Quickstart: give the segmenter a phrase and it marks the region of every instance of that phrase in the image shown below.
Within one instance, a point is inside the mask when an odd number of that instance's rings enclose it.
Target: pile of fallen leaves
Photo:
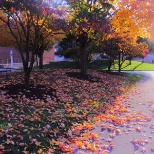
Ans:
[[[98,146],[88,143],[83,143],[84,138],[88,136],[92,143],[98,136],[89,131],[96,125],[98,121],[103,119],[102,116],[112,104],[117,96],[129,90],[130,86],[136,82],[135,78],[129,80],[129,78],[126,74],[122,75],[113,75],[102,72],[92,71],[86,76],[81,76],[78,70],[54,70],[36,71],[32,72],[30,80],[30,85],[28,89],[25,88],[23,84],[23,73],[5,73],[0,75],[0,139],[1,137],[0,146],[1,154],[6,153],[22,153],[26,154],[31,153],[60,153],[64,152],[69,153],[78,148],[85,146],[93,151]],[[113,148],[113,144],[111,143],[105,148],[108,149]],[[125,110],[122,106],[119,110]],[[117,119],[116,121],[120,123]],[[119,134],[118,130],[116,130]]]

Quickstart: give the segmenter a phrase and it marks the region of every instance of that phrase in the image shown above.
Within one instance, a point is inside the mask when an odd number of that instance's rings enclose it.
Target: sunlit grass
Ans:
[[[122,70],[138,71],[154,71],[154,64],[146,63],[142,62],[134,61],[131,62],[131,65],[129,65],[129,61],[127,59],[127,62],[126,60],[122,66]],[[112,70],[118,70],[118,66],[116,63],[114,67],[112,67]]]

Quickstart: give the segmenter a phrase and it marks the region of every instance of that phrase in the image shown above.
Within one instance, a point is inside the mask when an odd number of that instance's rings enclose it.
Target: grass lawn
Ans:
[[[83,77],[79,75],[79,70],[69,69],[51,69],[53,70],[33,71],[30,80],[30,86],[27,90],[23,86],[23,74],[20,72],[10,73],[12,74],[6,73],[0,74],[0,138],[1,136],[0,147],[1,154],[5,153],[8,154],[22,154],[36,153],[40,154],[45,153],[50,154],[73,153],[74,150],[82,147],[84,143],[88,149],[95,150],[92,142],[97,138],[97,134],[92,134],[88,131],[95,127],[99,120],[95,117],[103,117],[104,113],[112,106],[116,98],[129,90],[137,81],[141,79],[142,76],[123,73],[119,74],[115,73],[108,74],[103,71],[90,71],[87,76]],[[119,110],[125,111],[125,109],[120,106]],[[89,133],[84,138],[83,135],[85,133]]]
[[[136,61],[132,61],[131,64],[132,65],[129,65],[129,61],[127,59],[122,66],[122,70],[137,71],[150,71],[150,70],[154,71],[154,64],[144,63]],[[65,69],[69,68],[72,69],[78,69],[79,67],[79,62],[51,62],[50,64],[44,65],[44,68],[47,69],[60,69],[58,68]],[[88,66],[88,69],[97,70],[107,70],[108,62],[107,60],[98,60],[94,61],[91,61]],[[112,70],[118,70],[118,66],[116,63],[115,66],[110,69]],[[35,68],[37,68],[36,66]]]
[[[122,70],[135,71],[154,71],[154,64],[140,62],[136,61],[132,61],[131,64],[132,65],[129,65],[129,61],[125,61],[123,65],[122,66]],[[113,66],[112,69],[114,70],[118,70],[118,66],[119,65],[115,64],[115,69]]]
[[[79,67],[79,62],[73,62],[63,61],[60,61],[56,62],[50,62],[50,64],[46,64],[44,65],[44,69],[79,69],[80,65]],[[94,61],[91,61],[88,66],[88,69],[99,70],[101,70],[107,68],[108,64],[108,61],[106,60],[98,60]],[[35,66],[34,69],[37,69],[38,67],[39,66]]]

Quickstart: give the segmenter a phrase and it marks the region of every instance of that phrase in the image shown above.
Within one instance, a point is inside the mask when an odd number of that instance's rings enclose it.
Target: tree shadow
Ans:
[[[97,72],[101,72],[106,74],[119,76],[123,76],[127,73],[124,72],[114,71],[103,70],[100,70]]]
[[[136,66],[132,69],[133,71],[138,67],[144,63],[142,62]],[[129,64],[123,67],[121,68],[123,69],[129,66]]]
[[[143,64],[143,62],[141,63],[135,67],[134,67],[133,71],[134,70],[138,67]]]
[[[15,84],[5,85],[5,86],[0,88],[0,90],[5,91],[7,91],[7,95],[11,98],[14,98],[23,97],[27,98],[31,100],[37,99],[44,100],[46,103],[47,101],[47,96],[50,96],[51,99],[57,99],[57,96],[55,94],[56,90],[52,88],[44,86],[45,85],[36,84],[38,85],[31,84],[30,83],[29,88],[25,88],[25,85],[20,83],[13,85]]]
[[[66,72],[66,74],[67,76],[81,80],[85,80],[93,83],[96,82],[101,82],[102,79],[98,77],[94,77],[88,74],[87,75],[83,75],[79,72]]]

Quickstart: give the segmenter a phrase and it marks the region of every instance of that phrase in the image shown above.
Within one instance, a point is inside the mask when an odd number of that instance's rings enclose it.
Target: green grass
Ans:
[[[138,71],[154,71],[154,64],[140,62],[136,61],[132,61],[131,64],[132,65],[129,65],[129,61],[125,61],[123,65],[122,66],[122,70]],[[113,67],[112,66],[112,70],[118,70],[118,66],[119,65],[115,64],[115,68]]]
[[[132,61],[131,64],[132,65],[129,65],[129,61],[127,60],[123,63],[122,68],[122,70],[137,71],[154,71],[154,64],[140,62],[136,61]],[[44,65],[44,69],[79,69],[79,62],[65,62],[61,61],[63,62],[50,62],[50,64],[48,64]],[[88,69],[97,70],[107,70],[108,64],[108,60],[98,60],[94,61],[91,61],[88,66]],[[111,70],[118,70],[118,65],[116,64],[113,66],[112,66]],[[36,69],[39,67],[33,67]]]

